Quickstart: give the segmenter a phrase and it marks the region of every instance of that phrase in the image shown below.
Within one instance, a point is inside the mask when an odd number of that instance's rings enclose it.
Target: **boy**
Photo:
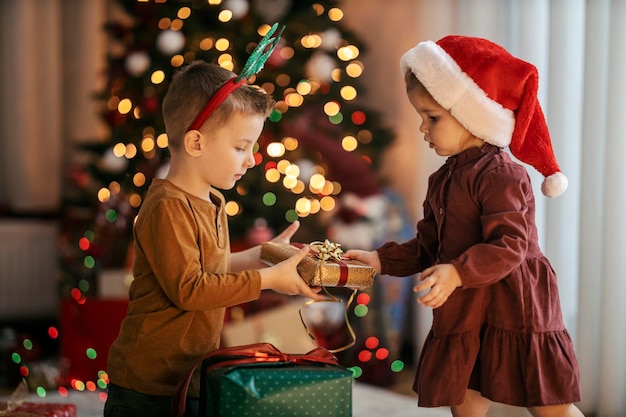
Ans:
[[[198,61],[191,64],[175,76],[163,101],[163,113],[171,156],[170,167],[166,178],[153,180],[139,213],[134,228],[135,260],[128,313],[122,324],[119,336],[110,349],[108,367],[110,386],[104,413],[105,417],[128,416],[168,416],[172,398],[180,381],[192,366],[218,347],[226,307],[258,299],[262,289],[271,289],[280,293],[322,299],[318,288],[312,289],[297,275],[296,266],[307,253],[305,249],[284,262],[268,268],[261,263],[258,246],[239,253],[230,253],[227,219],[223,196],[214,188],[229,189],[254,165],[253,149],[261,133],[266,118],[274,105],[273,99],[260,89],[235,79],[233,73],[216,65]],[[197,414],[199,379],[197,375],[190,384],[186,415]],[[273,240],[287,244],[300,225],[296,222]]]

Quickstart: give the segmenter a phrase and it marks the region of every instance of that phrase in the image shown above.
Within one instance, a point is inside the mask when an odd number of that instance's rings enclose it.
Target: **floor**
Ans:
[[[418,408],[416,395],[411,391],[412,371],[406,370],[400,374],[395,384],[387,389],[358,382],[355,382],[353,392],[353,403],[352,416],[357,417],[451,417],[450,411],[446,408]],[[77,405],[78,413],[77,417],[101,417],[103,404],[97,393],[72,391],[67,397],[62,397],[56,393],[50,394],[42,398],[32,393],[27,401],[40,402],[50,402],[73,403]],[[523,409],[495,404],[488,413],[488,417],[526,417],[531,416]],[[9,396],[0,394],[0,401],[6,401]]]

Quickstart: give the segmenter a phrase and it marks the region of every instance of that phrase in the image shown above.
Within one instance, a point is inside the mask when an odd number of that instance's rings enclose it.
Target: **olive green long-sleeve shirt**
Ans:
[[[155,179],[151,185],[139,213],[134,229],[135,260],[133,270],[134,279],[129,290],[130,299],[127,316],[123,321],[119,335],[110,349],[107,369],[111,383],[146,394],[172,396],[184,375],[208,353],[218,348],[226,307],[254,300],[260,296],[261,282],[259,271],[253,270],[230,274],[230,244],[223,196],[213,189],[211,202],[189,194],[166,180]],[[190,385],[189,396],[198,396],[199,381],[196,376]]]

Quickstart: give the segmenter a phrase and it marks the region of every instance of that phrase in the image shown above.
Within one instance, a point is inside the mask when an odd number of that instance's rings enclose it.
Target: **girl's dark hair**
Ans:
[[[162,111],[169,145],[172,149],[180,147],[184,136],[191,123],[213,95],[225,82],[236,75],[232,72],[215,64],[200,61],[195,61],[176,73],[163,100]],[[224,124],[235,113],[268,117],[275,105],[274,99],[267,93],[256,86],[244,83],[230,94],[219,106],[203,125],[201,129],[213,129]]]

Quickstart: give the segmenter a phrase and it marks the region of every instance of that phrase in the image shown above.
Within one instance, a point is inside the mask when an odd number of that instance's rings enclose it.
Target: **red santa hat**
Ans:
[[[482,38],[449,35],[436,42],[429,41],[421,42],[402,56],[400,65],[403,75],[410,70],[439,104],[446,109],[466,128],[473,134],[488,143],[501,147],[509,146],[511,153],[520,160],[532,166],[544,176],[541,190],[547,197],[555,197],[564,192],[568,184],[567,179],[561,172],[554,154],[546,121],[537,97],[538,83],[538,71],[533,65],[515,57],[499,45]]]

